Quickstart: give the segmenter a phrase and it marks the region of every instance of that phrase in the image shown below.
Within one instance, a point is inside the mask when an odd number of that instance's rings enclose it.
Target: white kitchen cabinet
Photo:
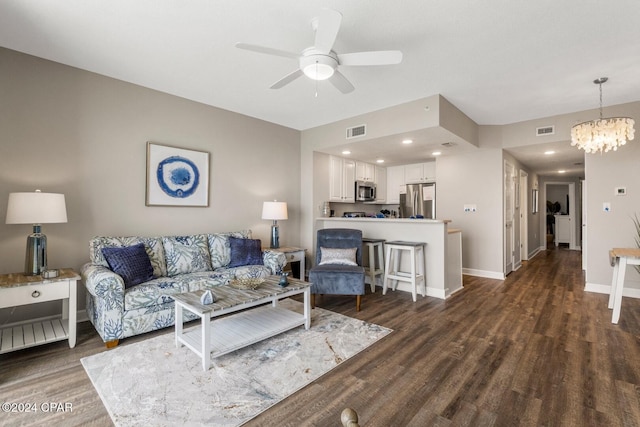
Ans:
[[[356,180],[360,181],[373,182],[375,181],[375,166],[372,164],[356,161]]]
[[[427,162],[425,163],[413,164],[404,166],[405,170],[405,184],[418,183],[430,182],[434,182],[436,177],[436,168],[435,162]]]
[[[399,197],[402,192],[406,191],[405,184],[405,175],[404,177],[405,170],[405,166],[395,166],[391,167],[387,167],[386,172],[387,176],[386,201],[387,204],[395,204],[399,203]]]
[[[378,166],[375,166],[374,181],[376,185],[376,203],[386,203],[387,197],[387,178],[386,174],[387,174],[386,168]]]
[[[355,170],[356,168],[355,161],[334,156],[330,156],[330,168],[329,172],[330,188],[329,200],[335,202],[346,202],[355,203]]]
[[[571,244],[571,230],[572,224],[570,215],[555,215],[555,225],[554,229],[555,235],[555,246],[557,246],[561,243]]]

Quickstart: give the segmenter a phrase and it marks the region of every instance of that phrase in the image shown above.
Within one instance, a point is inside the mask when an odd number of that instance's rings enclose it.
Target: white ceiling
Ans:
[[[604,106],[640,100],[640,11],[638,0],[621,0],[606,3],[593,0],[487,0],[483,1],[421,0],[352,0],[348,1],[252,0],[1,0],[0,5],[0,42],[1,46],[300,130],[302,130],[440,93],[478,124],[504,124],[597,108],[599,95],[592,80],[603,75],[610,78],[604,89]],[[341,67],[341,72],[353,83],[355,91],[344,96],[327,82],[316,83],[303,77],[279,90],[268,89],[270,85],[297,67],[296,60],[240,50],[233,46],[239,41],[298,52],[314,44],[311,19],[325,6],[343,14],[342,26],[333,49],[339,53],[374,50],[402,50],[405,59],[398,65],[371,67]]]

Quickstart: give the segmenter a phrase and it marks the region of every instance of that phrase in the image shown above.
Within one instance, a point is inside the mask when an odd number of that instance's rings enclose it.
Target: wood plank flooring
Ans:
[[[355,408],[363,426],[640,426],[640,300],[624,297],[619,325],[611,325],[606,295],[585,293],[579,252],[553,248],[539,254],[503,281],[464,276],[464,290],[445,301],[427,297],[412,303],[410,293],[390,292],[383,298],[379,287],[376,293],[365,295],[361,312],[355,312],[355,298],[325,296],[316,300],[318,306],[391,328],[395,331],[360,354],[344,362],[332,371],[250,421],[246,426],[337,426],[344,407]],[[65,342],[0,355],[0,402],[72,403],[73,412],[0,413],[0,426],[59,425],[112,425],[111,420],[80,363],[80,358],[106,350],[90,323],[79,324],[78,346],[70,350]],[[127,345],[168,330],[120,341],[120,345]]]

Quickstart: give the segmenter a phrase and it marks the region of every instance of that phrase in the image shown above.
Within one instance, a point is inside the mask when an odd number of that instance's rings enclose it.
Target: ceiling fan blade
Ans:
[[[332,76],[329,80],[338,90],[344,94],[350,93],[355,89],[353,85],[349,82],[345,76],[336,70]]]
[[[397,64],[402,61],[403,56],[401,51],[371,51],[369,52],[362,52],[342,54],[337,54],[340,65],[351,66],[387,65]]]
[[[290,83],[299,77],[303,75],[303,71],[300,69],[298,69],[288,74],[270,86],[271,89],[278,89]]]
[[[323,9],[320,13],[318,17],[314,19],[314,27],[316,31],[315,42],[314,48],[322,53],[327,54],[331,51],[339,30],[342,18],[342,15],[337,11],[329,9]]]
[[[236,47],[245,50],[266,54],[284,57],[295,59],[298,59],[300,55],[299,54],[272,48],[240,42],[235,44]]]

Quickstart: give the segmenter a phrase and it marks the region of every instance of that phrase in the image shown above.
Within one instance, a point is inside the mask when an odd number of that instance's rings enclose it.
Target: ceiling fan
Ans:
[[[373,51],[339,54],[332,50],[335,41],[341,24],[342,16],[339,12],[329,9],[324,9],[310,22],[315,33],[315,45],[304,49],[300,54],[267,47],[245,43],[236,43],[236,48],[272,55],[295,59],[299,61],[299,68],[283,77],[270,86],[271,89],[278,89],[292,82],[300,76],[305,75],[314,80],[328,80],[341,92],[345,94],[353,91],[354,87],[342,73],[338,70],[338,66],[362,66],[399,64],[402,60],[402,52],[397,50],[389,51]]]

